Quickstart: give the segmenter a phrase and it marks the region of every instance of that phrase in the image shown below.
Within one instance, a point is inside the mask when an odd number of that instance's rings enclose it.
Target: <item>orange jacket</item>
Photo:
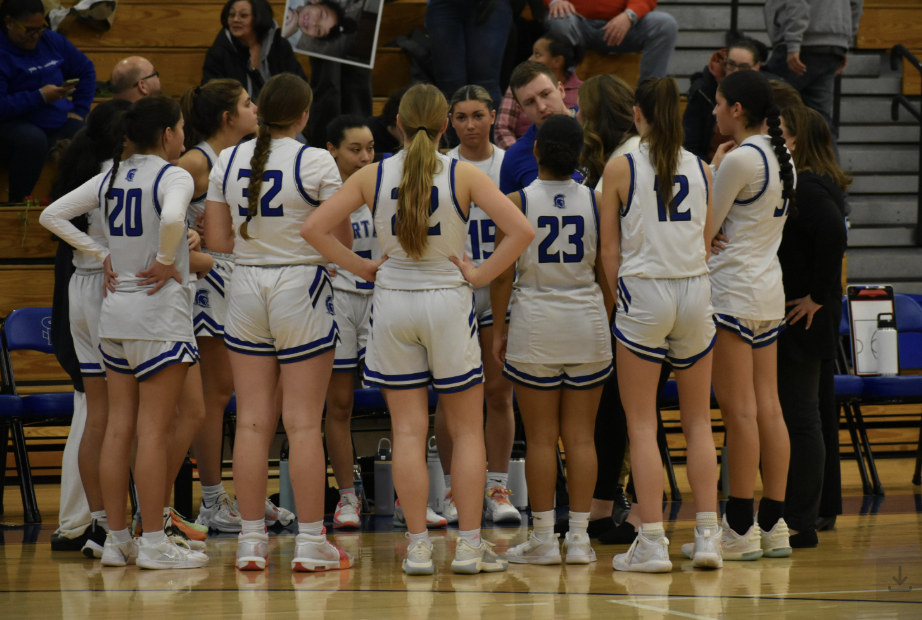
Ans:
[[[639,19],[643,17],[657,6],[657,0],[569,0],[579,15],[587,19],[604,20],[609,20],[628,9],[633,10]],[[545,6],[549,6],[552,0],[544,0]]]

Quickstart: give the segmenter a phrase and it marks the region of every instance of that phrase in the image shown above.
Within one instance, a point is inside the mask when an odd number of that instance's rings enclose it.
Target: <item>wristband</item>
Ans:
[[[624,12],[628,17],[632,25],[636,23],[638,20],[637,14],[631,9],[626,9]]]

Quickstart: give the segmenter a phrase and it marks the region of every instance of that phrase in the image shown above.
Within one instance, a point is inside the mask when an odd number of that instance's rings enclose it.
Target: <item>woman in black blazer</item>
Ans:
[[[823,485],[826,452],[821,425],[820,402],[834,399],[834,387],[829,381],[821,382],[821,367],[835,360],[842,309],[842,261],[846,246],[847,232],[845,222],[844,193],[851,181],[838,165],[833,154],[831,137],[826,123],[817,111],[804,107],[789,107],[782,113],[782,128],[798,174],[796,193],[797,212],[787,218],[778,255],[782,269],[785,294],[789,311],[787,318],[788,326],[778,339],[778,389],[784,417],[790,435],[791,453],[784,517],[791,530],[791,547],[815,547],[818,543],[816,524]],[[832,389],[833,394],[820,394],[821,384],[826,392]]]

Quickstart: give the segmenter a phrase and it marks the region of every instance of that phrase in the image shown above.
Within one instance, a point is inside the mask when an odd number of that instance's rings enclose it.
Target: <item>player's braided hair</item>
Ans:
[[[253,155],[250,162],[251,172],[248,188],[248,212],[245,222],[239,226],[239,235],[246,240],[251,240],[247,225],[257,213],[260,199],[264,173],[272,138],[271,130],[288,128],[299,120],[303,114],[309,110],[313,96],[310,86],[301,78],[292,74],[283,73],[272,77],[261,90],[258,105],[259,126]]]

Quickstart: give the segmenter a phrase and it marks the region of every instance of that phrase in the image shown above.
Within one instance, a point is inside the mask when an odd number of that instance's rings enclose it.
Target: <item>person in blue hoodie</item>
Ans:
[[[4,0],[0,6],[0,162],[9,169],[9,202],[20,202],[31,193],[40,175],[49,151],[57,141],[71,138],[84,124],[95,94],[96,76],[92,61],[57,32],[47,32],[42,0]]]

